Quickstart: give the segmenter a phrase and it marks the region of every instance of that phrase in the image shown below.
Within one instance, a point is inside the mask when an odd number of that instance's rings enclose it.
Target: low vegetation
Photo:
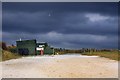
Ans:
[[[8,51],[2,50],[2,61],[13,59],[16,59],[22,57],[16,53],[12,53]]]
[[[0,42],[0,61],[3,61],[12,59],[16,59],[21,57],[19,54],[15,53],[15,50],[16,46],[12,45],[11,46],[7,46],[5,42]]]
[[[90,48],[84,48],[76,50],[65,49],[61,49],[57,48],[56,50],[55,48],[55,53],[56,51],[55,55],[56,53],[61,54],[65,54],[70,53],[68,54],[72,53],[71,54],[75,53],[76,54],[80,54],[90,56],[98,56],[108,58],[114,60],[120,61],[120,50],[116,49],[96,49],[92,48],[94,49]]]
[[[120,61],[120,51],[118,50],[112,49],[114,50],[101,49],[103,50],[91,49],[86,49],[84,48],[76,50],[65,49],[59,48],[55,48],[55,53],[53,54],[61,54],[59,55],[63,54],[72,53],[70,54],[76,53],[74,54],[79,54],[91,56],[98,56],[108,58],[114,60]],[[6,43],[4,42],[0,42],[0,61],[3,61],[13,59],[19,58],[22,56],[18,54],[16,52],[16,46],[12,45],[10,46],[6,46]]]
[[[83,55],[94,56],[98,56],[108,58],[114,60],[120,61],[120,55],[119,51],[103,51],[101,52],[88,52],[82,53]]]

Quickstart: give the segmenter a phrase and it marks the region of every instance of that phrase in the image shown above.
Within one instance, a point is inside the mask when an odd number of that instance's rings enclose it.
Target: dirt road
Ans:
[[[90,56],[74,55],[58,55],[54,56],[41,56],[25,57],[18,59],[11,60],[0,63],[0,66],[2,63],[2,77],[5,78],[117,78],[118,76],[118,62],[113,60],[110,60],[106,58],[96,57],[98,56],[94,56],[88,57]]]

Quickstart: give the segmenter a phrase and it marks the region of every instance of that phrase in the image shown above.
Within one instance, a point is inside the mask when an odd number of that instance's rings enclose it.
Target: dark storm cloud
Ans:
[[[3,40],[9,44],[14,44],[13,40],[14,41],[18,40],[19,38],[26,39],[37,39],[38,41],[42,41],[47,42],[52,45],[56,47],[79,48],[85,47],[86,48],[117,48],[117,43],[118,15],[118,8],[117,3],[68,3],[45,3],[41,2],[43,3],[3,3]]]
[[[89,19],[89,17],[86,17],[87,13],[86,14],[76,13],[61,13],[57,14],[51,13],[51,16],[48,16],[49,13],[47,12],[37,12],[35,13],[4,13],[3,16],[3,31],[14,32],[21,32],[36,33],[45,33],[49,32],[54,31],[61,33],[68,34],[74,34],[78,33],[85,34],[95,34],[108,35],[106,34],[112,35],[116,35],[117,33],[117,17],[114,17],[108,16],[108,19],[103,20],[94,22],[91,22]],[[102,16],[101,14],[100,18]],[[105,17],[104,15],[103,17]]]
[[[3,3],[3,7],[4,11],[17,12],[15,11],[20,12],[31,12],[46,11],[51,11],[51,10],[55,11],[59,13],[60,12],[67,12],[65,11],[70,12],[68,11],[73,12],[94,12],[101,13],[105,15],[105,14],[109,15],[107,14],[111,15],[115,15],[118,14],[114,12],[118,11],[117,6],[118,8],[118,3],[116,2],[107,2],[109,3],[105,2],[107,3],[102,2],[104,3],[100,2],[102,3],[98,2],[100,3],[94,2],[71,2],[73,3],[67,2],[58,2],[60,3],[56,2],[47,2],[49,3],[43,2],[38,3],[40,2],[35,3],[37,2],[32,3],[28,2],[24,3],[19,3],[21,2],[17,3],[13,2],[15,3],[9,3],[5,2],[7,3]]]

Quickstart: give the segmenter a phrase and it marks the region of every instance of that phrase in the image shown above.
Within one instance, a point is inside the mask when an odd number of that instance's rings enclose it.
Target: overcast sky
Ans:
[[[41,2],[38,3],[28,2],[27,3],[23,2],[14,3],[10,2],[12,3],[3,3],[3,19],[3,23],[2,28],[3,28],[2,32],[3,36],[3,41],[10,45],[11,44],[15,44],[16,42],[15,41],[20,39],[24,40],[29,39],[35,39],[39,42],[47,42],[52,46],[54,47],[71,48],[77,49],[82,48],[109,48],[109,49],[113,48],[117,48],[118,42],[117,43],[118,35],[118,8],[117,3],[104,2],[104,3],[95,3],[90,2],[86,3],[80,2],[75,3],[71,2],[63,3],[62,1],[61,3],[49,2],[45,3]]]

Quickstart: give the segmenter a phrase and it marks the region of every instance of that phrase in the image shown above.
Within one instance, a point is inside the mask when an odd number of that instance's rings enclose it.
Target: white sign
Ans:
[[[36,50],[44,50],[44,48],[41,48],[37,47]]]
[[[45,45],[39,45],[39,47],[43,47]]]

